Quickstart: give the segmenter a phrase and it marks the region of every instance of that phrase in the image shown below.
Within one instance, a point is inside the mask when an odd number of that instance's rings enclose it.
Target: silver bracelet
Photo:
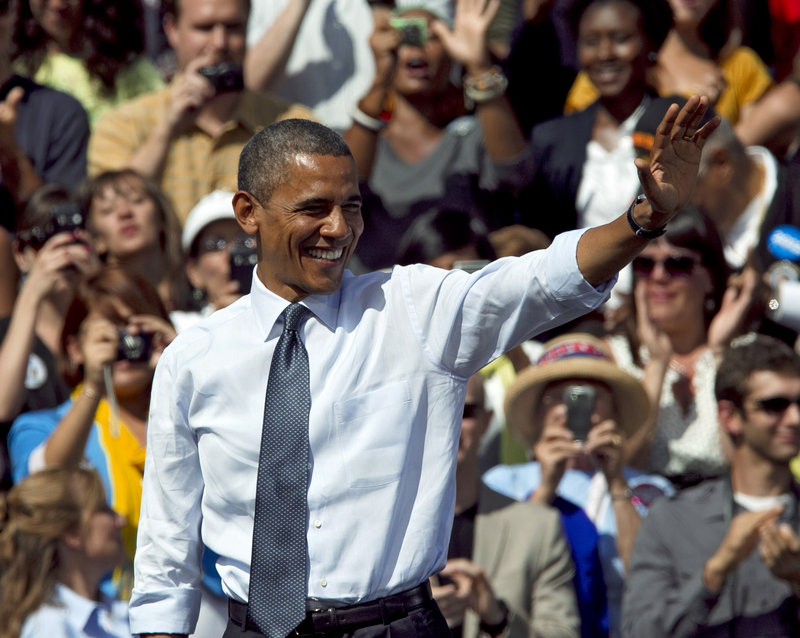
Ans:
[[[353,121],[362,127],[372,132],[379,133],[387,126],[387,123],[380,119],[371,116],[365,113],[359,108],[356,106],[353,110],[351,116]]]
[[[465,103],[470,110],[476,104],[485,103],[503,95],[506,91],[508,86],[508,80],[502,70],[499,66],[494,66],[477,76],[467,74],[463,80]]]

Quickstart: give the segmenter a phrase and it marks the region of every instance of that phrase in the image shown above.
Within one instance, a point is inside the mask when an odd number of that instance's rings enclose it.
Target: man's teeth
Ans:
[[[335,249],[337,250],[316,248],[308,248],[307,253],[313,258],[329,260],[335,261],[341,257],[343,253],[343,248]]]

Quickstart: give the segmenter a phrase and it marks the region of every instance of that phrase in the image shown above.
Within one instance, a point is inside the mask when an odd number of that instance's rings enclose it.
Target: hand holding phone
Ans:
[[[569,385],[564,392],[564,400],[567,410],[567,426],[574,436],[575,441],[580,442],[585,442],[592,427],[591,417],[594,410],[595,400],[595,390],[593,386],[589,385],[576,385]]]

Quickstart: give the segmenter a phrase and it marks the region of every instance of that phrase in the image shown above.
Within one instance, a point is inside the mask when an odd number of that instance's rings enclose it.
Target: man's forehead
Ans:
[[[787,389],[795,389],[800,393],[800,372],[773,370],[755,370],[748,375],[745,382],[746,392],[746,396],[755,395],[765,395],[771,391]]]

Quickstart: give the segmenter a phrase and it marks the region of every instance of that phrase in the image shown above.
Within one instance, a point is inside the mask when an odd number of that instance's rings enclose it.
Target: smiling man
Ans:
[[[800,492],[788,464],[800,451],[800,357],[784,343],[763,335],[745,337],[726,351],[718,369],[715,389],[720,423],[732,442],[730,475],[707,481],[656,503],[643,523],[635,544],[623,604],[625,637],[707,637],[800,636],[799,596],[800,592],[800,514],[798,507]]]
[[[467,380],[485,364],[536,333],[586,312],[606,299],[614,273],[649,241],[641,235],[666,224],[689,197],[703,143],[713,124],[697,130],[706,102],[694,97],[680,113],[675,106],[663,123],[652,163],[639,165],[649,200],[606,226],[561,235],[547,250],[498,261],[473,274],[418,265],[356,277],[344,268],[363,230],[355,161],[340,135],[308,120],[281,121],[256,134],[242,151],[234,210],[242,230],[256,237],[259,253],[251,293],[182,333],[162,357],[153,386],[131,618],[133,633],[185,635],[193,630],[199,601],[198,582],[202,542],[220,556],[217,567],[230,602],[227,637],[318,635],[367,637],[448,635],[446,623],[430,594],[427,579],[445,565],[454,504],[456,455]],[[504,619],[485,618],[491,626]]]

